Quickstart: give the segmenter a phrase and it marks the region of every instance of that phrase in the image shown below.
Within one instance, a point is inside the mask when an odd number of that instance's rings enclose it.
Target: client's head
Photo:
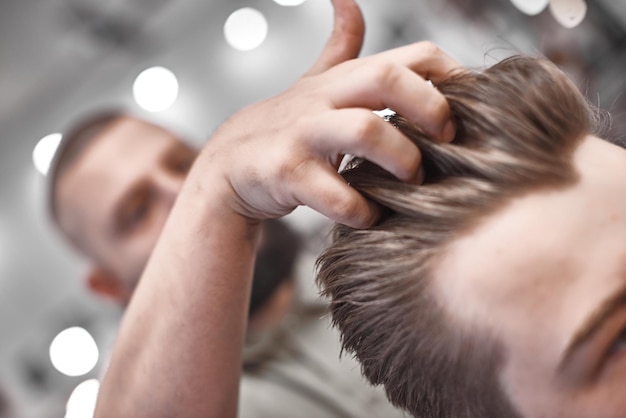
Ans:
[[[561,71],[543,59],[517,57],[502,62],[481,73],[466,72],[436,86],[447,98],[459,128],[452,144],[438,144],[428,139],[415,125],[397,116],[391,121],[421,147],[425,172],[424,185],[405,184],[367,161],[354,161],[343,174],[351,185],[387,209],[379,224],[365,231],[337,225],[333,243],[319,260],[318,281],[332,300],[332,319],[341,331],[343,347],[357,357],[369,382],[384,385],[390,401],[419,417],[626,417],[626,332],[626,150],[594,137],[598,114]]]

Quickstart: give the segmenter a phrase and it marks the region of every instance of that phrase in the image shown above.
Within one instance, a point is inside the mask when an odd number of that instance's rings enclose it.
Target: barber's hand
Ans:
[[[334,0],[335,18],[333,34],[315,65],[287,91],[268,100],[249,106],[232,117],[220,127],[203,151],[202,157],[216,174],[229,185],[224,202],[241,215],[253,220],[283,216],[299,205],[306,205],[338,222],[355,227],[366,227],[374,223],[379,215],[376,205],[368,201],[342,179],[337,170],[344,154],[356,155],[374,162],[404,181],[415,181],[420,165],[419,149],[389,123],[372,113],[373,109],[389,108],[420,124],[423,130],[439,140],[451,140],[455,134],[448,106],[443,96],[425,80],[431,80],[435,85],[460,65],[431,43],[422,42],[391,50],[368,57],[356,59],[362,44],[364,28],[361,12],[353,0]]]

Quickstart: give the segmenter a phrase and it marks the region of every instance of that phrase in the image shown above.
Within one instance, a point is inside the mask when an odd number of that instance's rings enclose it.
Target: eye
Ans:
[[[614,341],[613,344],[609,350],[608,355],[610,356],[623,352],[624,349],[626,349],[626,328],[624,328]]]
[[[149,187],[144,187],[131,195],[122,206],[118,214],[116,223],[118,231],[123,234],[127,234],[131,233],[145,222],[149,216],[152,205],[152,193]]]

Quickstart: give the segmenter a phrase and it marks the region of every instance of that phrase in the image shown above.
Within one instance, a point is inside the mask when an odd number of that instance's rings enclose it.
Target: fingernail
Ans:
[[[451,142],[454,138],[456,133],[456,128],[452,120],[449,120],[444,127],[443,131],[442,132],[442,136],[443,140],[447,142]]]

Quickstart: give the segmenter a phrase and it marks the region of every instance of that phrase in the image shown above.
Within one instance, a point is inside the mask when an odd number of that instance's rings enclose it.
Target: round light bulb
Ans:
[[[587,11],[587,5],[585,0],[551,0],[550,5],[550,10],[555,19],[563,26],[567,28],[572,28],[578,25],[583,21]]]
[[[176,100],[178,94],[179,86],[178,81],[174,73],[168,69],[160,66],[155,66],[142,71],[135,80],[133,86],[133,93],[135,100],[139,106],[148,111],[153,112],[163,111],[171,107]]]
[[[52,341],[49,352],[51,361],[54,367],[60,372],[68,376],[81,376],[91,371],[97,363],[99,355],[98,349],[96,343],[91,335],[84,328],[78,327],[71,327],[60,332]]]
[[[243,51],[248,51],[256,48],[264,42],[268,32],[268,25],[265,16],[257,10],[249,7],[246,7],[235,11],[228,17],[224,25],[224,35],[226,40],[233,48]]]
[[[542,12],[548,5],[550,0],[511,0],[512,2],[519,10],[528,15],[534,16]]]
[[[40,139],[34,148],[32,156],[35,168],[42,174],[46,176],[53,158],[62,138],[62,133],[52,133]]]
[[[72,392],[67,402],[65,418],[92,418],[94,415],[97,397],[100,385],[97,379],[89,379],[79,384]]]
[[[274,2],[282,6],[296,6],[300,5],[306,1],[307,0],[274,0]]]

